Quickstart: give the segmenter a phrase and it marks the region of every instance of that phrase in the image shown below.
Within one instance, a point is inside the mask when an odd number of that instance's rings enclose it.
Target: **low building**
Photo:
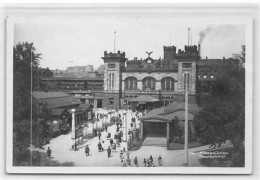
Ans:
[[[140,135],[143,145],[151,145],[150,143],[161,143],[157,145],[169,147],[169,144],[173,142],[177,138],[181,139],[183,135],[184,129],[184,124],[185,116],[184,118],[185,106],[185,102],[174,102],[168,105],[169,106],[154,109],[141,118]],[[195,104],[189,103],[188,108],[188,114],[189,128],[191,132],[189,136],[194,136],[195,132],[194,133],[194,128],[193,121],[194,119],[202,109]],[[150,140],[155,137],[159,137],[160,139],[158,142]],[[157,144],[152,144],[153,146]]]
[[[34,91],[33,93],[33,97],[36,101],[37,103],[41,104],[45,104],[50,111],[51,113],[51,118],[48,122],[50,126],[53,133],[59,133],[63,131],[70,130],[71,126],[71,122],[72,118],[71,113],[71,109],[76,109],[77,113],[76,122],[74,123],[78,126],[82,125],[93,118],[92,111],[93,113],[93,106],[89,105],[82,105],[81,101],[78,99],[70,95],[63,92],[50,92],[38,91]]]

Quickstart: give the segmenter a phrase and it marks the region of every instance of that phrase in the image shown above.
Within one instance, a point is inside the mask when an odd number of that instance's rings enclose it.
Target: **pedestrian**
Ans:
[[[120,144],[122,141],[122,136],[120,132],[118,135],[118,140]]]
[[[114,151],[115,153],[116,151],[116,145],[117,144],[113,143],[112,148]]]
[[[163,165],[162,164],[162,158],[160,154],[158,158],[159,166]]]
[[[114,139],[118,139],[118,133],[115,133],[114,138]]]
[[[109,133],[108,131],[107,139],[110,139],[111,135],[110,131]]]
[[[98,133],[99,140],[100,140],[101,134],[100,130]]]
[[[138,162],[137,157],[135,157],[134,162],[135,166],[138,167]]]
[[[119,139],[116,139],[116,144],[119,148],[120,146]]]
[[[123,151],[121,149],[120,153],[120,157],[123,157]]]
[[[130,123],[131,129],[132,131],[133,129],[133,123]]]
[[[52,152],[50,148],[51,147],[48,147],[47,152],[48,159],[49,158],[51,158],[51,154]]]
[[[111,154],[111,149],[109,145],[107,149],[108,158],[109,158]]]
[[[88,144],[85,148],[86,157],[87,156],[89,156],[90,148],[89,150]]]
[[[102,145],[100,141],[98,144],[98,148],[99,152],[102,151]]]
[[[127,164],[125,159],[124,156],[122,160],[123,164],[123,167],[127,167]]]
[[[145,158],[144,157],[143,166],[146,167],[147,163]]]
[[[127,159],[129,159],[130,153],[128,150],[126,154],[127,155]]]
[[[153,158],[151,154],[149,158],[151,162],[152,164],[153,162]]]
[[[112,138],[110,141],[111,148],[113,144],[114,143]]]

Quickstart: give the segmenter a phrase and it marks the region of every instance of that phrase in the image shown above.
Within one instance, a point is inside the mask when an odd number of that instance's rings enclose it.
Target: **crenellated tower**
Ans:
[[[125,69],[125,61],[127,60],[125,57],[125,52],[121,52],[119,51],[116,53],[109,52],[108,54],[106,50],[104,53],[104,57],[101,58],[104,60],[104,92],[105,90],[104,97],[104,106],[110,107],[113,108],[121,108],[122,88],[122,79],[121,72],[124,67]]]

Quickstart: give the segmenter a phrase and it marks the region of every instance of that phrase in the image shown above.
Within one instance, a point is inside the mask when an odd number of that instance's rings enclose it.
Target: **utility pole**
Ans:
[[[30,53],[31,55],[31,60],[30,58],[31,62],[31,118],[30,116],[31,120],[31,129],[30,127],[31,133],[31,143],[30,158],[30,164],[32,167],[32,153],[33,141],[32,137],[33,138],[33,129],[32,125],[33,127],[32,118],[33,118],[32,113],[33,110],[32,109],[33,104],[32,99],[33,87],[32,89],[33,83],[32,84],[33,77],[32,79],[33,73],[32,74],[33,70],[32,53],[32,46],[31,49]]]
[[[116,47],[116,31],[114,31],[114,54],[116,50],[115,51]]]
[[[186,71],[184,75],[185,89],[185,142],[184,149],[185,153],[184,158],[184,164],[183,164],[186,168],[188,165],[188,94],[189,78],[189,73],[187,72]]]
[[[74,143],[74,151],[76,151],[76,138],[75,123],[75,109],[71,109],[72,115],[72,127],[71,136],[72,144],[71,142],[72,146]]]

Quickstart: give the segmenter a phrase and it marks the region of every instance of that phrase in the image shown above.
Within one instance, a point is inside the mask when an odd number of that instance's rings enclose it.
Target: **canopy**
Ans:
[[[160,101],[156,98],[149,95],[142,95],[136,98],[128,100],[131,102],[156,102]]]

